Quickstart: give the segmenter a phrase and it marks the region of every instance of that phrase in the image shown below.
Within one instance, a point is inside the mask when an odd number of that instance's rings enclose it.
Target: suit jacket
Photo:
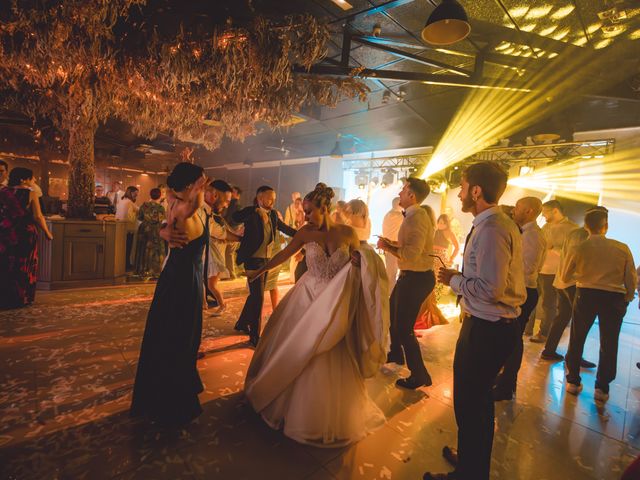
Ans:
[[[233,227],[236,227],[240,224],[233,220],[233,215],[239,211],[240,211],[240,205],[238,204],[238,200],[234,198],[230,202],[225,212],[224,213],[224,217],[228,224]]]
[[[236,263],[240,265],[244,263],[254,255],[264,240],[264,227],[262,219],[255,206],[250,206],[236,212],[232,216],[233,222],[244,223],[244,235],[241,240],[237,253]],[[297,231],[280,220],[276,211],[272,209],[269,213],[269,218],[271,222],[272,232],[280,231],[289,236],[293,236]]]

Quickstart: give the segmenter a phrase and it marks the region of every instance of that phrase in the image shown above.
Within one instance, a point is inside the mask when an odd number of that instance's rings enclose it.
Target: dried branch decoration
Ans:
[[[235,140],[243,140],[254,132],[254,124],[261,120],[274,127],[287,124],[292,114],[308,103],[333,105],[343,96],[365,100],[368,89],[362,81],[353,77],[340,79],[293,74],[293,65],[309,67],[324,57],[329,31],[315,19],[307,15],[290,16],[278,21],[256,16],[249,25],[237,26],[229,24],[191,32],[181,28],[167,33],[148,21],[143,10],[146,0],[68,0],[50,1],[12,0],[10,9],[0,12],[0,91],[20,93],[24,112],[34,118],[48,118],[69,135],[69,162],[77,171],[71,175],[70,205],[77,215],[86,216],[93,198],[93,137],[98,124],[111,116],[132,124],[134,133],[151,138],[161,132],[172,133],[177,139],[199,143],[210,149],[217,148],[225,135]]]

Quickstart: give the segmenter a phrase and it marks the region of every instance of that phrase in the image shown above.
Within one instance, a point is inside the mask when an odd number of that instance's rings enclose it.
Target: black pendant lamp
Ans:
[[[421,35],[424,41],[430,44],[439,46],[450,45],[460,41],[467,37],[471,30],[467,15],[463,7],[455,0],[443,0],[441,4],[433,10],[427,21],[425,26],[422,31]]]

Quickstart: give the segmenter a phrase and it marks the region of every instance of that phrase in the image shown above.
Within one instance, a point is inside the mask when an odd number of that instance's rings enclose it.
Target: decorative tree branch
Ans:
[[[11,10],[0,14],[0,86],[31,95],[35,99],[24,103],[22,111],[29,115],[49,118],[63,131],[68,132],[70,172],[69,216],[84,218],[91,216],[94,179],[93,139],[99,123],[112,116],[129,123],[136,134],[151,138],[162,132],[169,132],[180,140],[199,143],[210,149],[217,148],[225,135],[239,141],[254,133],[254,124],[260,120],[274,127],[286,125],[292,114],[308,103],[334,105],[343,96],[365,98],[369,89],[356,78],[330,79],[291,74],[293,65],[311,66],[323,57],[329,35],[327,29],[310,16],[292,16],[277,21],[257,16],[248,25],[236,26],[230,23],[207,29],[184,29],[178,24],[168,31],[146,20],[150,18],[144,10],[145,0],[117,0],[89,2],[81,0],[40,1],[12,0]]]

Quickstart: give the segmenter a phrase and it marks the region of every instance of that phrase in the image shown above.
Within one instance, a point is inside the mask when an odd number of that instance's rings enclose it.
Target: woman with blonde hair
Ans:
[[[354,199],[347,203],[344,211],[348,225],[349,225],[355,230],[360,241],[366,243],[370,237],[371,233],[371,223],[369,217],[369,211],[366,203],[359,199]]]

